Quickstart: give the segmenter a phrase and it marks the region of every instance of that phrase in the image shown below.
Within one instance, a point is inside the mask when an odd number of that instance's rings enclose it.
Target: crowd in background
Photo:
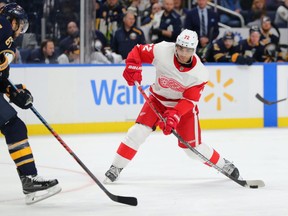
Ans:
[[[137,44],[155,43],[163,41],[175,42],[177,35],[184,29],[190,29],[197,32],[199,39],[197,53],[203,62],[234,62],[240,64],[250,65],[254,62],[283,62],[288,61],[288,38],[284,44],[280,43],[281,34],[278,28],[288,29],[288,0],[219,0],[215,1],[201,0],[192,0],[189,6],[187,0],[92,0],[96,14],[95,21],[94,50],[91,56],[90,62],[96,64],[104,63],[105,64],[122,63],[132,48]],[[60,64],[79,63],[80,51],[79,25],[80,21],[80,1],[64,0],[34,0],[26,1],[0,0],[0,4],[16,2],[22,6],[28,14],[30,25],[29,31],[16,41],[17,50],[15,63],[33,63]],[[233,28],[244,28],[248,33],[248,37],[240,40],[236,39]],[[45,40],[41,40],[41,17],[46,17]],[[215,3],[233,12],[232,14],[209,6],[209,2]],[[243,16],[245,22],[243,27],[237,14]],[[220,36],[219,29],[225,27],[225,33]],[[218,23],[223,24],[220,28]]]

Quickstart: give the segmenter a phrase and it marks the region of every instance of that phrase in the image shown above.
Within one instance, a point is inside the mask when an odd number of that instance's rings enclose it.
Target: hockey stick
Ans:
[[[261,180],[242,180],[236,179],[226,173],[224,170],[213,163],[202,154],[194,148],[190,146],[190,144],[186,141],[174,130],[172,130],[173,135],[174,135],[188,148],[194,153],[201,159],[220,172],[235,182],[244,187],[250,188],[254,188],[263,187],[265,186],[264,182]],[[161,121],[166,122],[166,121],[161,114],[157,109],[152,103],[148,96],[146,94],[142,87],[141,87],[137,81],[134,82],[134,83],[150,107],[159,118]]]
[[[275,101],[269,101],[265,99],[258,93],[254,96],[263,103],[267,105],[271,105],[274,104],[287,100],[287,98],[285,98]]]
[[[137,198],[133,197],[127,197],[115,195],[109,192],[93,174],[84,164],[72,150],[61,138],[46,121],[34,107],[33,105],[30,109],[32,110],[32,111],[38,118],[46,127],[51,133],[69,153],[78,163],[94,181],[105,193],[111,200],[124,204],[135,206],[137,206]],[[17,87],[8,79],[8,81],[15,90],[18,91]]]

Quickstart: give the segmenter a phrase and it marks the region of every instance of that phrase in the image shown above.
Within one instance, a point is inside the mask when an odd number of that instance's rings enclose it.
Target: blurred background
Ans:
[[[190,29],[198,32],[199,42],[197,54],[210,70],[210,79],[199,104],[201,111],[200,116],[203,129],[235,128],[288,127],[287,100],[271,106],[265,105],[254,97],[257,92],[267,100],[274,101],[288,97],[288,76],[287,71],[288,51],[288,0],[176,0],[22,0],[0,0],[0,5],[15,2],[24,8],[28,15],[30,26],[27,32],[19,37],[15,42],[17,49],[11,72],[11,79],[17,83],[25,83],[32,92],[35,99],[34,105],[60,133],[122,132],[127,130],[133,123],[144,101],[137,89],[128,87],[122,76],[125,60],[130,50],[137,44],[157,43],[163,41],[174,42],[178,34],[184,29]],[[19,110],[29,128],[30,134],[43,134],[47,132],[32,113]],[[154,69],[149,65],[143,65],[143,86],[147,87],[154,82]],[[207,11],[203,19],[200,15],[202,10]]]

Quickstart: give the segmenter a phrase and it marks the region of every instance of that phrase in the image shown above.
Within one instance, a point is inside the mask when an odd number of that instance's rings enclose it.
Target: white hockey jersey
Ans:
[[[164,105],[170,107],[174,107],[182,99],[190,101],[195,105],[199,100],[204,87],[208,81],[209,73],[207,69],[203,64],[198,56],[194,54],[191,67],[185,67],[178,62],[175,55],[175,43],[167,42],[163,42],[156,44],[138,45],[132,49],[127,58],[126,63],[132,62],[137,64],[146,63],[150,63],[154,65],[156,70],[156,78],[154,84],[151,85],[150,90],[153,95]]]

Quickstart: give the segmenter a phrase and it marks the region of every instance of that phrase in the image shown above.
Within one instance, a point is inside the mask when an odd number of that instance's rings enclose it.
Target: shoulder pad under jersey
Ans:
[[[13,33],[12,28],[10,23],[5,17],[1,16],[0,17],[0,51],[7,50],[12,50],[14,53],[13,37]]]

